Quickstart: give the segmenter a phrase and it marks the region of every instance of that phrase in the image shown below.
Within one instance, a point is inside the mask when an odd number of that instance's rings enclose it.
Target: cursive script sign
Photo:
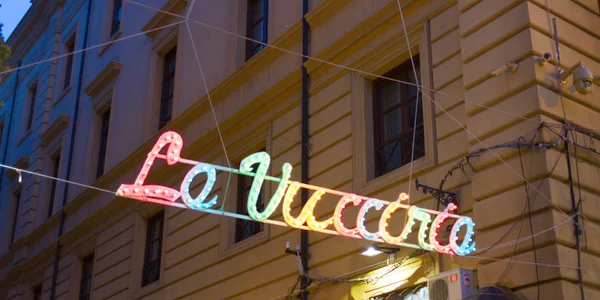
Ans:
[[[397,200],[391,202],[334,190],[290,180],[292,166],[288,163],[283,164],[281,178],[266,175],[272,160],[266,152],[253,153],[241,161],[240,170],[184,159],[180,155],[184,142],[178,133],[170,131],[162,134],[150,152],[134,183],[121,185],[117,192],[118,196],[176,207],[185,208],[278,225],[349,237],[376,241],[402,246],[460,255],[467,255],[475,250],[475,244],[472,238],[474,231],[474,224],[471,218],[450,213],[458,208],[453,203],[441,212],[425,209],[410,205],[404,204],[410,197],[403,192]],[[217,170],[254,177],[247,201],[248,216],[211,208],[218,204],[218,195],[208,198],[216,180]],[[193,166],[184,177],[179,190],[159,185],[146,185],[145,180],[156,158],[165,160],[168,165],[185,164]],[[319,222],[312,212],[324,194],[336,195],[340,197],[332,216]],[[399,236],[393,236],[388,230],[388,221],[398,209],[408,210],[408,219]],[[257,202],[264,180],[277,182],[278,186],[262,213],[257,208]],[[291,208],[297,192],[303,187],[314,192],[297,217],[292,216]],[[343,211],[349,205],[360,207],[355,228],[347,228],[342,221]],[[377,232],[369,232],[365,225],[365,215],[371,209],[382,210]],[[451,230],[448,244],[442,245],[437,237],[442,223],[449,218],[455,220]],[[190,195],[190,186],[195,177],[201,174],[206,177],[203,188],[197,196]],[[420,223],[417,236],[418,244],[407,243],[407,240],[417,221]],[[282,203],[282,213],[285,222],[268,219]],[[464,235],[460,243],[458,233],[464,226]],[[166,154],[160,154],[166,146]]]

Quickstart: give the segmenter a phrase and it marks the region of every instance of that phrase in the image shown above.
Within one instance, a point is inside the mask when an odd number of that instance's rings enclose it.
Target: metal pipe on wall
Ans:
[[[22,64],[22,60],[19,60],[18,65],[16,72],[16,78],[14,86],[14,90],[13,95],[12,104],[9,117],[7,134],[6,143],[4,143],[2,160],[2,164],[6,163],[7,152],[10,136],[12,125],[12,119],[13,119],[15,104],[16,106],[17,91],[19,84],[20,68]],[[4,172],[4,168],[0,168],[0,191],[2,188],[2,184],[3,180],[1,180]]]
[[[15,80],[13,96],[8,123],[6,142],[5,141],[4,146],[2,160],[2,164],[6,164],[6,160],[8,148],[8,145],[10,140],[10,136],[14,111],[16,105],[17,91],[19,86],[19,82],[20,68],[22,65],[22,60],[19,60],[18,65],[16,72],[16,78]],[[3,180],[4,168],[0,168],[0,192],[2,189],[2,184]],[[15,214],[15,219],[14,226],[17,226],[18,210],[19,204],[17,203]],[[12,248],[12,239],[10,242],[9,249]],[[13,232],[16,232],[15,228],[12,228]],[[0,140],[2,135],[2,132],[0,132]],[[17,201],[21,201],[18,198]]]
[[[309,11],[309,0],[303,0],[302,35],[302,54],[303,54],[301,70],[302,70],[302,88],[301,95],[302,99],[301,110],[302,116],[301,120],[302,124],[301,135],[301,181],[308,184],[309,178],[308,172],[309,156],[309,76],[306,68],[304,64],[307,60],[309,53],[309,32],[310,28],[306,19],[306,15]],[[303,254],[302,261],[302,266],[305,273],[308,273],[308,250],[309,246],[308,235],[308,231],[302,229],[301,236],[300,252]],[[308,291],[306,290],[310,284],[310,280],[305,276],[301,276],[301,286],[300,298],[304,300],[308,299]],[[301,189],[301,200],[302,208],[308,202],[308,189]]]
[[[73,155],[79,110],[79,105],[81,97],[83,74],[85,65],[86,51],[82,51],[81,54],[81,61],[79,70],[74,111],[72,125],[68,157],[67,162],[65,179],[70,180]],[[57,276],[59,265],[61,244],[60,243],[60,238],[63,233],[65,220],[66,216],[64,210],[68,200],[69,184],[65,184],[64,189],[60,214],[60,222],[57,237],[57,243],[53,271],[50,300],[54,300],[55,298]],[[93,0],[88,0],[87,14],[85,24],[85,32],[83,36],[83,44],[82,49],[87,49],[91,10]]]

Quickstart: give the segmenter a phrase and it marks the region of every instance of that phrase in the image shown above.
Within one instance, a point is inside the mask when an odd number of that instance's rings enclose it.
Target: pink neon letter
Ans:
[[[179,191],[168,187],[157,185],[144,185],[144,182],[153,163],[156,158],[165,159],[168,165],[172,165],[178,162],[180,158],[180,153],[183,146],[183,141],[181,137],[177,132],[169,131],[162,134],[149,154],[134,184],[129,185],[125,184],[121,185],[117,192],[117,195],[140,200],[145,201],[156,199],[157,200],[166,200],[172,202],[178,199],[181,195]],[[168,144],[166,159],[159,152]]]

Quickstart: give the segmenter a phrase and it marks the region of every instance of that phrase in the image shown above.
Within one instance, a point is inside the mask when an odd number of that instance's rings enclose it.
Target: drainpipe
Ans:
[[[302,36],[302,86],[302,90],[301,94],[302,98],[301,110],[302,115],[301,122],[302,122],[301,143],[301,181],[308,184],[309,178],[308,170],[309,156],[309,76],[306,68],[304,64],[307,60],[309,53],[309,26],[305,16],[309,11],[309,0],[303,0]],[[302,260],[302,266],[305,273],[308,273],[308,231],[302,229],[301,234],[301,247],[300,251],[303,255]],[[304,300],[308,299],[308,291],[306,291],[310,283],[309,278],[301,276],[301,289],[300,298]],[[303,208],[308,200],[308,189],[301,189],[301,202]]]
[[[4,148],[2,151],[3,155],[2,156],[2,164],[6,164],[7,150],[10,139],[10,135],[12,126],[12,122],[14,111],[16,105],[17,91],[19,84],[19,79],[20,67],[22,66],[22,62],[23,61],[19,60],[18,65],[16,72],[16,80],[15,80],[12,104],[10,111],[8,123],[6,142],[4,144]],[[3,176],[4,172],[4,168],[0,168],[0,191],[2,190]],[[17,204],[16,208],[17,210],[15,214],[15,218],[18,218],[18,209],[19,205]],[[12,248],[12,241],[9,245],[9,249]],[[0,137],[1,139],[2,132],[0,132]],[[18,198],[17,201],[21,201]],[[15,221],[15,227],[17,224]],[[13,227],[13,233],[15,230]]]
[[[583,280],[583,276],[581,266],[581,247],[580,236],[583,232],[580,224],[578,215],[580,212],[579,204],[576,202],[575,198],[574,185],[572,173],[571,158],[571,154],[569,148],[569,142],[568,137],[569,131],[565,129],[565,135],[564,144],[566,152],[566,160],[568,171],[569,188],[570,192],[571,204],[574,215],[573,217],[574,225],[574,231],[576,242],[577,257],[578,267],[578,280],[580,291],[580,295],[582,300],[586,299],[584,292]],[[564,124],[565,128],[569,128],[570,124],[565,117]],[[579,159],[576,156],[575,159]]]
[[[12,119],[13,119],[15,104],[16,106],[17,91],[19,84],[19,78],[20,68],[22,64],[22,60],[19,60],[18,65],[16,72],[16,78],[14,86],[14,90],[11,109],[10,110],[7,135],[6,142],[4,145],[2,160],[2,164],[6,163],[7,152],[10,136],[12,125]],[[2,187],[4,168],[0,168],[0,191]]]
[[[65,179],[70,180],[74,146],[77,127],[78,115],[82,89],[82,82],[86,56],[86,50],[81,53],[81,62],[79,70],[75,104],[69,148],[69,152],[67,162]],[[60,214],[60,222],[57,237],[57,243],[53,271],[52,283],[50,296],[50,300],[54,300],[55,298],[56,287],[60,256],[60,248],[61,250],[60,237],[62,236],[66,217],[64,209],[67,203],[69,188],[70,184],[65,184],[64,189]],[[88,40],[88,33],[89,31],[92,0],[89,0],[88,3],[85,27],[85,32],[83,36],[83,44],[82,49],[87,48]]]

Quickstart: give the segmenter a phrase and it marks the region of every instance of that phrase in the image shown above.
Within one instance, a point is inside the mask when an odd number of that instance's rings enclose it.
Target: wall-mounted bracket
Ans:
[[[422,192],[425,194],[430,194],[436,199],[445,207],[451,203],[456,204],[456,193],[454,192],[447,191],[432,187],[431,186],[419,183],[417,178],[415,183],[417,191],[421,188]]]

